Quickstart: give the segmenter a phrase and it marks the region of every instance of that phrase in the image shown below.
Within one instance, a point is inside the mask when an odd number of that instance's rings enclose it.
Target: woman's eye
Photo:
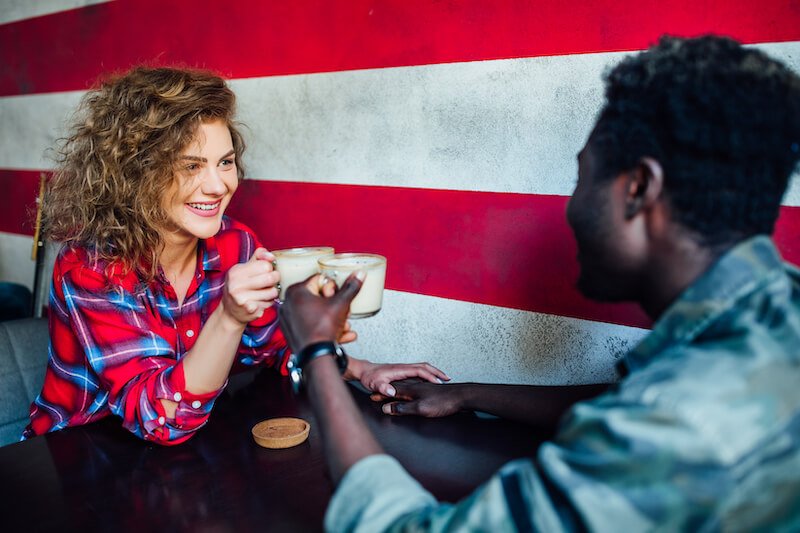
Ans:
[[[219,163],[223,166],[230,166],[234,164],[234,160],[232,159],[224,159]]]
[[[199,167],[199,165],[195,163],[191,163],[191,164],[186,165],[185,169],[188,171],[192,172],[197,170]]]

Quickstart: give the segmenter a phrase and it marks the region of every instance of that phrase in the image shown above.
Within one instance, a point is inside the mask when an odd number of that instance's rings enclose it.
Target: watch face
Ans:
[[[301,369],[293,368],[289,374],[292,384],[294,391],[297,392],[300,390],[302,383],[302,374]]]

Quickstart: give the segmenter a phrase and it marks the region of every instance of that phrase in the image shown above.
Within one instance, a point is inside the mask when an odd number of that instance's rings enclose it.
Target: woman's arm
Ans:
[[[258,248],[247,262],[235,265],[227,273],[221,301],[204,325],[193,347],[183,358],[183,363],[187,390],[195,394],[206,394],[220,389],[226,382],[247,324],[262,317],[277,296],[276,284],[279,280],[279,274],[273,271],[272,262],[274,258],[265,248]],[[174,402],[167,401],[164,406],[174,411]]]

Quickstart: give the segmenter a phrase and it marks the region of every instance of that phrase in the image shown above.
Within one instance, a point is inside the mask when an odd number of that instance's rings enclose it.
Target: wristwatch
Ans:
[[[344,374],[348,365],[348,356],[338,342],[332,341],[324,341],[310,344],[299,351],[299,353],[293,354],[287,364],[291,381],[295,392],[299,392],[304,384],[303,368],[314,359],[322,356],[331,355],[334,359],[341,374]]]

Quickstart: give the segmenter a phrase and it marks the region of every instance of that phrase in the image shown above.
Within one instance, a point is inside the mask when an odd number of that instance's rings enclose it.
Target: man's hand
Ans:
[[[332,290],[330,283],[326,283],[324,292],[320,284],[320,275],[314,275],[301,284],[292,285],[286,292],[285,300],[279,311],[280,325],[287,337],[290,347],[294,353],[299,353],[304,347],[317,342],[334,341],[348,337],[347,319],[351,303],[360,290],[365,274],[359,271],[349,277],[337,293],[327,296]]]
[[[374,394],[370,397],[375,401],[384,401],[388,399],[392,399],[381,407],[384,413],[392,415],[414,415],[428,417],[442,417],[454,414],[462,410],[462,401],[458,385],[446,385],[424,382],[414,379],[409,379],[404,381],[392,382],[396,392],[393,399],[381,394]]]
[[[262,316],[265,309],[271,306],[278,295],[276,285],[280,279],[280,274],[273,269],[274,256],[264,248],[257,248],[251,257],[247,262],[234,265],[227,273],[221,305],[223,312],[242,326]]]
[[[501,417],[528,423],[550,431],[554,430],[562,415],[577,402],[593,398],[608,390],[609,384],[558,386],[549,386],[459,383],[448,385],[439,385],[412,380],[391,383],[396,389],[396,395],[393,399],[380,394],[374,394],[370,397],[375,401],[390,401],[383,406],[383,412],[392,415],[416,415],[428,417],[439,417],[451,415],[459,411],[481,411]]]

